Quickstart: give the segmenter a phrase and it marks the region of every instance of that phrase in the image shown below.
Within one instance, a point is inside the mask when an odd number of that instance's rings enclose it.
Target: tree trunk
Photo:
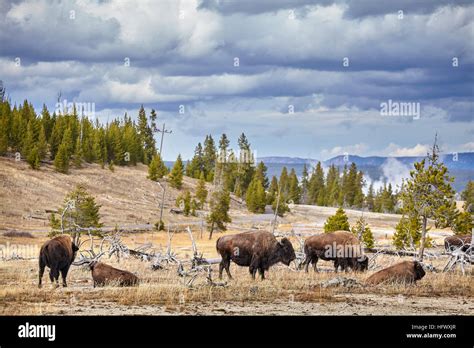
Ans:
[[[426,239],[427,223],[427,217],[425,216],[423,216],[422,230],[422,234],[420,243],[419,256],[419,261],[422,262],[423,260],[425,244]]]
[[[212,222],[209,236],[209,240],[213,239],[212,238],[212,236],[214,228],[214,222]]]

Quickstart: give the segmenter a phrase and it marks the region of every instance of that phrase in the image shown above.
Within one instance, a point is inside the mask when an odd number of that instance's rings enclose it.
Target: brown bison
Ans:
[[[42,284],[42,279],[44,272],[45,266],[49,267],[50,271],[49,275],[52,283],[56,279],[56,285],[58,286],[59,271],[61,273],[64,287],[67,287],[66,279],[68,271],[72,262],[74,261],[78,248],[72,241],[70,237],[66,235],[61,235],[50,240],[44,243],[40,250],[39,261],[39,282],[38,287],[41,288]]]
[[[387,268],[381,270],[373,274],[366,280],[366,284],[372,285],[376,285],[382,283],[390,283],[394,282],[405,283],[416,283],[416,281],[421,279],[425,276],[425,272],[421,264],[417,261],[404,261],[397,264],[391,266]]]
[[[446,237],[444,241],[445,249],[448,253],[455,250],[459,248],[464,252],[467,251],[470,246],[472,238],[472,236],[470,235],[453,235],[455,236],[450,236]]]
[[[304,245],[305,259],[303,263],[306,273],[311,262],[317,273],[317,263],[319,259],[327,261],[333,261],[336,273],[339,267],[347,271],[349,268],[355,271],[364,271],[368,269],[368,258],[362,252],[359,240],[352,233],[344,231],[335,231],[335,232],[312,236],[306,239]]]
[[[98,286],[102,286],[110,283],[114,283],[120,286],[133,286],[138,285],[139,279],[137,276],[130,272],[118,269],[104,263],[96,261],[92,261],[89,266],[92,274],[93,282],[94,287]]]
[[[216,242],[216,248],[222,259],[219,266],[219,276],[221,280],[224,268],[229,278],[232,279],[230,271],[230,260],[240,266],[249,266],[249,271],[254,280],[258,269],[262,279],[265,279],[265,272],[273,265],[279,262],[289,265],[296,257],[292,244],[286,237],[279,242],[272,233],[264,231],[251,231],[238,234],[224,236],[219,238]]]

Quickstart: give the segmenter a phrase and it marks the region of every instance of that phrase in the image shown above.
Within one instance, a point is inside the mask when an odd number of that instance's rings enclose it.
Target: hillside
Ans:
[[[10,230],[45,231],[49,229],[49,212],[57,210],[62,205],[65,195],[79,183],[83,183],[86,187],[96,198],[97,203],[101,205],[102,222],[107,226],[125,226],[131,229],[151,228],[147,224],[154,224],[159,218],[159,207],[162,192],[157,183],[147,179],[147,167],[142,164],[132,167],[122,167],[116,166],[114,173],[107,169],[102,169],[98,164],[87,164],[81,169],[71,168],[69,175],[59,174],[49,165],[42,165],[41,170],[37,171],[31,170],[25,162],[16,162],[12,159],[0,157],[0,231]],[[170,208],[175,206],[175,201],[180,191],[167,186],[165,200],[164,219],[168,221]],[[182,191],[187,190],[194,192],[197,180],[185,177]],[[173,221],[200,221],[200,218],[189,218],[173,214]],[[239,205],[233,202],[232,209],[239,212]]]

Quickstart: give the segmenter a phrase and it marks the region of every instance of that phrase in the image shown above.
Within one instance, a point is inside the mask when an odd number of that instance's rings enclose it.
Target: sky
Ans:
[[[12,102],[19,104],[26,98],[40,111],[43,103],[53,112],[60,92],[62,102],[89,103],[95,107],[86,114],[105,123],[126,113],[135,118],[142,103],[148,112],[153,108],[158,112],[158,122],[173,132],[165,136],[163,158],[173,161],[180,152],[184,158],[192,157],[195,145],[211,133],[217,140],[223,132],[231,139],[231,148],[237,148],[237,137],[244,131],[257,156],[291,156],[324,160],[342,154],[394,156],[425,155],[437,132],[443,152],[474,151],[474,5],[473,1],[359,0],[230,0],[90,1],[0,0],[0,77]]]

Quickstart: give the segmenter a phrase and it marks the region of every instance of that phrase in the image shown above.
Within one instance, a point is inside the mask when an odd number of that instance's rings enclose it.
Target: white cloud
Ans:
[[[392,143],[390,143],[386,149],[385,152],[389,156],[399,157],[406,156],[424,156],[429,152],[430,146],[425,144],[416,144],[415,146],[411,147],[402,147],[396,144]]]

